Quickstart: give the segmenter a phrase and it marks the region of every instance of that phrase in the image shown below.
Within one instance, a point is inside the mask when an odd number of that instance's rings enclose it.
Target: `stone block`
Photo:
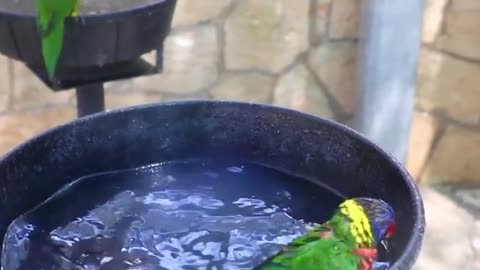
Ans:
[[[357,50],[356,45],[350,42],[336,42],[332,43],[326,43],[312,49],[310,53],[309,52],[308,62],[318,77],[325,85],[331,94],[342,107],[343,110],[348,113],[352,113],[353,111],[355,96],[355,75],[357,56]]]
[[[422,38],[423,42],[429,43],[434,42],[442,27],[444,10],[448,0],[425,0],[425,9],[423,23],[423,33]]]
[[[480,84],[480,66],[460,60],[456,58],[443,54],[423,49],[420,56],[418,79],[418,89],[416,102],[418,106],[427,111],[436,111],[441,113],[450,118],[466,123],[473,124],[477,124],[480,119],[480,107],[478,103],[480,99],[480,92],[478,88]]]
[[[451,3],[451,7],[450,9],[454,11],[462,11],[460,10],[469,11],[479,11],[480,9],[480,1],[474,0],[453,0],[455,1],[450,1]]]
[[[14,77],[12,89],[13,91],[12,106],[14,110],[28,109],[50,105],[63,105],[68,104],[71,99],[75,94],[74,91],[69,90],[54,92],[39,79],[21,62],[15,62],[13,67]]]
[[[142,91],[152,91],[184,95],[197,92],[211,85],[217,80],[218,72],[217,66],[218,62],[219,48],[216,28],[212,25],[202,25],[191,30],[174,33],[168,37],[165,42],[164,55],[164,69],[161,74],[141,77],[134,79],[135,89],[142,89]]]
[[[315,39],[317,40],[324,37],[326,35],[330,12],[332,5],[332,0],[318,0],[316,2],[315,0],[314,23],[315,30],[314,28]]]
[[[449,126],[433,152],[431,160],[429,162],[422,180],[431,183],[457,183],[461,182],[468,183],[480,183],[480,134],[477,130],[454,126]]]
[[[231,0],[203,0],[199,1],[183,0],[178,0],[175,9],[175,11],[172,23],[173,28],[180,26],[186,26],[193,25],[215,19],[221,12],[224,9],[231,3]]]
[[[76,118],[76,112],[74,107],[60,106],[62,107],[52,107],[47,109],[33,110],[25,112],[19,112],[7,114],[0,116],[0,155],[4,154],[12,148],[32,137],[48,129],[74,119]]]
[[[410,173],[414,179],[418,181],[420,178],[422,170],[428,160],[429,155],[431,150],[434,138],[438,130],[438,124],[435,118],[425,113],[415,112],[413,116],[413,120],[410,134],[410,138],[407,163],[407,168]]]
[[[324,91],[316,82],[313,76],[303,64],[299,64],[280,78],[274,93],[274,104],[280,106],[306,112],[327,118],[333,118],[334,114],[330,106],[330,103]]]
[[[225,53],[225,65],[228,70],[249,70],[254,69],[272,72],[279,72],[293,62],[297,55],[308,48],[309,18],[309,1],[283,0],[264,0],[260,1],[252,0],[242,0],[231,15],[227,19],[224,26],[226,38]]]
[[[461,1],[452,1],[453,5],[451,9],[448,10],[445,16],[444,30],[435,42],[435,46],[460,56],[478,60],[480,57],[480,50],[478,50],[478,45],[480,42],[480,9],[467,9],[468,5],[472,6],[477,4],[464,4],[460,4],[463,0]]]
[[[14,61],[7,58],[0,54],[0,112],[4,112],[8,109],[12,91],[12,86],[11,84],[14,78],[13,79],[13,74],[11,73],[11,69],[13,62]]]
[[[115,109],[128,107],[147,104],[156,103],[162,101],[161,95],[155,94],[136,92],[138,93],[123,93],[107,94],[105,98],[105,105],[106,109]]]
[[[349,38],[357,38],[359,33],[360,20],[361,4],[362,1],[358,0],[334,0],[331,13],[329,34],[330,38],[336,39]]]
[[[242,73],[231,72],[224,74],[217,86],[210,90],[210,94],[214,99],[225,100],[231,100],[262,103],[268,103],[271,101],[273,82],[273,78],[270,76],[252,72]]]

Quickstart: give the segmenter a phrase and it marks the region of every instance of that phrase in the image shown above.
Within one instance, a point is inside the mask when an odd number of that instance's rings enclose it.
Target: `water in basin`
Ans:
[[[135,169],[93,175],[78,180],[62,189],[45,202],[16,219],[10,226],[6,235],[2,257],[2,265],[4,270],[49,269],[119,270],[124,269],[186,269],[251,269],[279,250],[285,244],[310,229],[314,225],[301,219],[307,217],[311,221],[323,222],[331,216],[342,197],[328,189],[288,174],[259,165],[244,163],[228,163],[192,161],[157,164]]]

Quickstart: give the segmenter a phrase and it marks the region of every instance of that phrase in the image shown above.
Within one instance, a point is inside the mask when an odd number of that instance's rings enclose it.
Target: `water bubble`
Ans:
[[[386,262],[374,262],[372,268],[372,270],[388,270],[390,267],[390,263]]]
[[[264,201],[260,200],[261,199],[245,198],[239,198],[239,199],[233,202],[233,204],[237,205],[240,208],[245,208],[249,207],[256,208],[262,208],[266,206]]]
[[[233,167],[229,167],[228,166],[227,171],[234,173],[240,173],[244,170],[243,169],[242,167],[232,166]]]
[[[240,244],[234,244],[230,246],[229,245],[227,259],[231,261],[244,260],[249,258],[253,256],[255,252],[253,248],[249,246]]]

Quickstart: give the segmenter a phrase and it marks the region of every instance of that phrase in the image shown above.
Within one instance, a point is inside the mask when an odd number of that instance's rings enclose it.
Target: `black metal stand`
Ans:
[[[54,91],[60,91],[75,88],[77,101],[77,115],[80,117],[95,113],[104,111],[105,107],[105,100],[103,83],[109,81],[130,79],[135,77],[151,75],[161,73],[163,68],[163,46],[159,46],[156,50],[156,63],[150,63],[140,57],[129,61],[115,63],[99,67],[99,66],[75,68],[66,68],[59,70],[58,78],[51,80],[47,75],[44,69],[27,65],[33,73]]]
[[[80,117],[104,111],[105,107],[105,100],[103,84],[91,84],[93,85],[82,86],[76,88],[77,110],[78,117]]]
[[[47,73],[43,59],[37,24],[30,14],[19,14],[14,10],[0,8],[0,54],[21,61],[40,79],[53,91],[76,89],[78,116],[104,111],[104,102],[103,83],[115,80],[122,80],[159,73],[162,68],[163,53],[163,43],[170,32],[172,20],[177,0],[156,0],[146,5],[139,5],[134,1],[121,11],[113,10],[92,16],[67,20],[68,34],[62,39],[64,43],[62,54],[58,60],[57,69],[53,78]],[[156,64],[142,59],[142,55],[157,49]],[[0,0],[0,2],[15,2],[19,0]]]

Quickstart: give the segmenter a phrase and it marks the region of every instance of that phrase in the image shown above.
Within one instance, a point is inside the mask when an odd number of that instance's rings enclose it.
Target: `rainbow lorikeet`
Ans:
[[[282,249],[279,253],[256,268],[258,270],[370,270],[377,257],[377,247],[394,234],[396,225],[393,209],[383,200],[360,197],[346,200],[342,203],[331,219],[296,239]]]
[[[40,27],[43,60],[50,78],[54,76],[58,60],[60,56],[63,47],[64,27],[65,19],[70,16],[77,16],[78,14],[80,0],[35,0],[36,2],[37,19]]]

